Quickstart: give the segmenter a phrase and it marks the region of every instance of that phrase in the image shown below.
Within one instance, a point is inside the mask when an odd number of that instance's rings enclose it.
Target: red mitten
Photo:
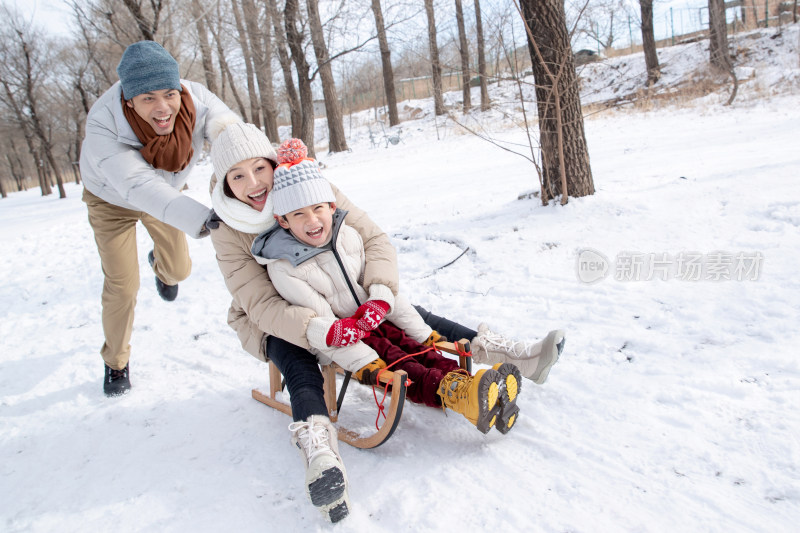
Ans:
[[[349,346],[354,344],[366,336],[368,332],[361,330],[356,324],[356,320],[352,318],[346,318],[335,321],[329,330],[326,336],[326,342],[328,346],[336,346],[340,347]]]
[[[357,327],[365,331],[371,331],[377,328],[381,321],[389,311],[390,307],[388,303],[382,300],[369,300],[358,308],[356,312],[352,317],[356,322]]]

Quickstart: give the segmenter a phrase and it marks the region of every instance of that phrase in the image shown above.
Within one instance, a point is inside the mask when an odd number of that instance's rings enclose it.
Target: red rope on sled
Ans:
[[[455,350],[459,356],[469,357],[473,356],[471,352],[462,350],[458,342],[454,343],[453,344]]]
[[[379,429],[379,423],[381,415],[386,419],[384,403],[387,395],[388,394],[389,382],[383,385],[384,393],[380,401],[378,401],[375,384],[372,386],[373,394],[378,410],[375,423],[376,429]],[[433,350],[438,352],[435,347],[429,347],[417,353],[408,354],[379,370],[375,381],[380,384],[380,377],[383,372],[389,369],[396,364],[408,358],[418,356]],[[406,388],[412,384],[411,379],[406,379]]]

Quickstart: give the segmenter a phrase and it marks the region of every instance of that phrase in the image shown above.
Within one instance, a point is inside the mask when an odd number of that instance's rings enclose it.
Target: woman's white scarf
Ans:
[[[212,205],[215,211],[225,224],[234,229],[249,234],[259,234],[271,228],[275,224],[272,195],[268,194],[266,202],[262,211],[258,211],[242,201],[226,196],[223,190],[224,181],[219,179],[212,193]]]

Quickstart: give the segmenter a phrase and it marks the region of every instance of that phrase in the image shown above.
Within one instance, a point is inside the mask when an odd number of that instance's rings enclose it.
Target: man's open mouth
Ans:
[[[171,119],[171,115],[166,116],[168,117],[160,118],[155,118],[153,119],[157,126],[161,127],[162,128],[168,127]]]

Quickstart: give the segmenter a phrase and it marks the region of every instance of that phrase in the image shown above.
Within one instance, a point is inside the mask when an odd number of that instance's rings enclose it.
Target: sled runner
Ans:
[[[401,418],[405,400],[407,383],[407,373],[402,370],[395,371],[385,370],[379,374],[380,388],[389,384],[391,388],[390,405],[381,409],[386,417],[383,423],[373,434],[365,435],[337,424],[338,439],[357,448],[367,449],[376,447],[387,441],[392,435],[397,427]],[[352,373],[345,371],[336,364],[322,365],[324,395],[331,421],[336,423]],[[292,412],[290,404],[278,400],[277,394],[283,390],[284,386],[281,373],[274,363],[269,362],[269,394],[263,393],[257,389],[252,389],[252,398],[290,416]],[[471,373],[470,341],[463,339],[455,343],[449,342],[439,342],[435,344],[436,349],[459,356],[459,366]],[[336,392],[337,382],[336,373],[344,375],[338,396]]]

